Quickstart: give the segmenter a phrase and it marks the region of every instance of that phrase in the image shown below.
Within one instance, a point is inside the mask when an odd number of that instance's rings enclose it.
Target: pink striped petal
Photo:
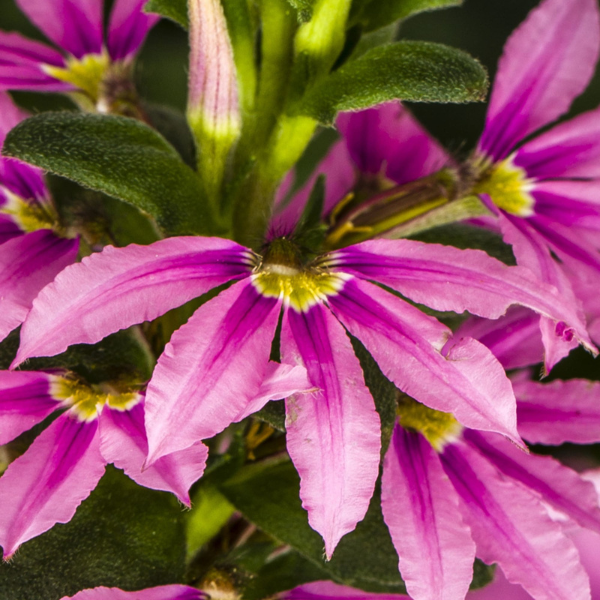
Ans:
[[[514,387],[517,400],[518,428],[523,437],[531,443],[558,445],[568,442],[584,444],[600,443],[600,383],[575,379],[566,381],[559,380],[546,384],[529,381],[514,382]]]
[[[99,450],[100,439],[97,433],[97,421],[81,422],[66,413],[60,417],[38,436],[26,453],[11,463],[0,480],[0,544],[4,550],[4,559],[9,559],[21,544],[46,531],[56,524],[68,522],[73,516],[78,506],[91,492],[104,473],[104,461]]]
[[[287,449],[301,478],[300,496],[303,506],[308,512],[310,526],[324,537],[326,557],[330,559],[340,539],[355,528],[357,523],[364,518],[372,496],[379,469],[381,443],[380,422],[372,397],[364,382],[362,370],[345,331],[324,305],[316,304],[304,313],[288,308],[284,317],[281,335],[281,351],[284,361],[305,365],[311,382],[319,391],[289,398],[286,402]]]
[[[538,492],[544,501],[568,516],[581,526],[600,533],[600,510],[598,496],[593,484],[584,480],[574,471],[562,465],[557,461],[550,457],[527,454],[516,448],[508,442],[492,434],[487,434],[467,429],[464,435],[466,440],[472,444],[503,474],[521,483],[529,489]]]
[[[278,600],[407,600],[407,596],[403,594],[388,594],[370,593],[357,589],[335,583],[331,581],[317,581],[308,583],[276,596]]]
[[[75,596],[69,597],[64,597],[60,600],[203,600],[206,596],[200,590],[182,585],[168,585],[166,586],[155,587],[139,591],[129,592],[114,588],[99,587],[78,592]]]
[[[38,28],[51,40],[58,46],[78,58],[82,57],[86,54],[98,54],[102,52],[103,34],[103,0],[16,0],[17,5]]]
[[[39,230],[13,239],[0,245],[0,288],[2,292],[0,299],[0,340],[5,338],[9,333],[24,321],[31,308],[34,299],[42,288],[53,280],[55,276],[76,259],[78,248],[78,240],[60,238],[49,230]]]
[[[27,66],[39,69],[43,64],[59,67],[65,67],[65,60],[62,55],[54,49],[47,45],[27,38],[16,32],[10,32],[0,31],[0,65]]]
[[[495,160],[499,160],[507,156],[515,145],[529,134],[556,119],[568,110],[572,102],[586,87],[594,72],[600,45],[600,25],[596,0],[544,0],[527,18],[511,36],[505,46],[492,92],[485,128],[480,144],[480,149]]]
[[[528,269],[521,267],[509,267],[478,250],[462,250],[448,246],[429,244],[408,240],[372,240],[331,253],[332,264],[346,272],[377,281],[389,286],[416,302],[441,311],[467,312],[488,318],[497,318],[503,315],[511,304],[520,304],[556,321],[556,331],[569,343],[574,336],[591,351],[596,351],[588,335],[577,309],[566,302],[556,289],[540,282]]]
[[[100,253],[94,254],[66,270],[39,295],[21,333],[21,345],[15,365],[32,356],[45,356],[58,354],[74,343],[95,343],[109,334],[134,324],[153,319],[223,283],[249,274],[248,251],[234,242],[216,238],[190,237],[177,237],[159,241],[149,246],[130,245],[124,248],[107,247]]]
[[[60,406],[59,402],[51,396],[51,387],[54,377],[48,374],[35,372],[20,372],[0,371],[0,445],[6,444],[44,419]]]
[[[590,600],[589,580],[581,565],[576,547],[565,534],[560,524],[552,521],[537,495],[500,474],[489,462],[473,449],[462,443],[454,443],[446,446],[441,457],[444,468],[462,501],[462,513],[470,525],[477,548],[477,555],[488,564],[497,562],[510,582],[520,584],[537,600]]]
[[[107,44],[112,60],[129,60],[139,49],[143,44],[149,30],[156,24],[160,17],[156,15],[150,15],[143,12],[143,8],[148,0],[116,0],[111,13]]]
[[[146,425],[149,448],[148,465],[166,455],[189,447],[200,440],[212,437],[224,429],[241,415],[256,396],[267,373],[269,357],[281,306],[280,300],[261,296],[249,280],[231,287],[199,308],[189,321],[174,334],[158,361],[153,377],[148,386],[146,398]]]
[[[444,412],[450,412],[465,426],[503,433],[518,444],[522,444],[516,428],[516,403],[510,382],[501,366],[486,347],[471,338],[449,340],[451,331],[431,317],[426,316],[416,308],[373,285],[359,280],[347,282],[340,294],[329,298],[330,307],[345,327],[364,344],[386,376],[401,390],[425,405]]]
[[[21,90],[39,92],[68,92],[76,89],[73,85],[57,80],[40,70],[38,66],[33,64],[25,65],[3,64],[0,60],[0,90],[12,90],[16,91]]]
[[[450,159],[443,149],[425,130],[411,114],[400,102],[394,101],[361,111],[350,113],[343,113],[337,118],[336,125],[342,134],[354,163],[359,173],[373,175],[383,175],[398,184],[403,184],[431,174],[448,165]]]
[[[192,484],[200,478],[204,471],[209,450],[201,441],[186,449],[161,458],[148,469],[142,470],[148,451],[147,437],[144,425],[144,404],[143,400],[128,410],[116,410],[106,404],[100,417],[101,453],[107,463],[112,463],[139,484],[149,488],[171,492],[185,505],[190,506],[189,490]]]
[[[397,424],[385,459],[382,480],[382,494],[381,503],[383,515],[399,557],[399,568],[409,594],[414,600],[460,600],[465,597],[472,579],[475,554],[475,545],[471,537],[469,528],[462,520],[458,511],[458,497],[443,470],[436,453],[427,441],[419,433],[406,431]]]

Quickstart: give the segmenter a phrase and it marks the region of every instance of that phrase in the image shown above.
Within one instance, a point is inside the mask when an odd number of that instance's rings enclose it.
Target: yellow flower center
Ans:
[[[462,431],[462,427],[452,414],[439,411],[430,408],[418,402],[405,394],[399,392],[398,405],[397,411],[400,425],[404,428],[420,432],[429,442],[436,451],[441,452],[446,444],[456,439]]]
[[[5,189],[3,191],[8,201],[0,208],[0,213],[10,215],[22,231],[29,233],[41,229],[52,229],[57,223],[57,216],[51,204],[47,203],[29,202]]]
[[[522,217],[527,217],[534,214],[533,208],[535,201],[530,192],[533,188],[533,181],[527,178],[527,172],[514,164],[511,156],[503,161],[492,165],[474,187],[473,191],[478,194],[482,193],[489,195],[494,204],[506,212]]]

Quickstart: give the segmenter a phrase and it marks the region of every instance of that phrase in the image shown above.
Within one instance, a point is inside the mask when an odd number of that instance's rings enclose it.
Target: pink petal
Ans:
[[[386,376],[401,390],[429,407],[453,414],[464,426],[499,432],[521,444],[516,425],[516,404],[510,382],[501,366],[486,347],[471,338],[446,340],[452,335],[446,327],[407,303],[371,284],[356,279],[346,283],[341,293],[329,298],[330,307],[345,327],[364,344]]]
[[[73,85],[63,82],[52,77],[43,72],[37,65],[33,64],[16,65],[12,64],[5,65],[0,62],[0,90],[12,90],[16,91],[21,90],[39,92],[69,92],[75,89]]]
[[[206,597],[200,590],[182,585],[169,585],[150,588],[144,590],[131,592],[124,591],[117,588],[98,587],[81,591],[71,597],[64,597],[60,600],[169,600],[202,600]]]
[[[109,406],[105,406],[100,417],[101,444],[100,448],[102,455],[107,463],[112,463],[117,467],[123,469],[126,474],[139,484],[149,488],[171,492],[183,503],[190,507],[189,489],[203,474],[209,450],[201,441],[184,450],[173,453],[158,460],[148,469],[142,470],[148,451],[148,446],[144,422],[144,408],[142,400],[129,410],[122,411],[113,409]]]
[[[600,44],[600,30],[597,0],[545,0],[535,9],[511,36],[505,46],[492,92],[485,128],[479,148],[496,160],[506,157],[517,143],[536,130],[556,119],[568,110],[572,102],[586,87],[594,72]]]
[[[104,473],[104,461],[99,450],[100,439],[97,435],[97,421],[81,422],[66,413],[60,417],[38,436],[26,453],[11,463],[0,480],[0,543],[4,550],[4,559],[9,559],[21,544],[46,531],[57,523],[66,523],[72,518],[78,506],[91,492]]]
[[[477,548],[477,554],[485,563],[497,562],[510,582],[520,584],[537,600],[589,600],[590,595],[588,578],[580,563],[577,550],[560,525],[551,520],[537,495],[500,474],[488,461],[467,445],[461,443],[447,444],[441,457],[444,468],[462,500],[462,513],[470,525]]]
[[[28,114],[14,103],[9,95],[5,92],[0,92],[0,146],[2,146],[7,133],[19,123],[26,118],[27,118]],[[0,34],[0,41],[2,39]]]
[[[436,453],[427,441],[419,433],[406,431],[397,424],[385,458],[383,475],[381,504],[384,518],[399,556],[399,568],[410,596],[415,600],[462,600],[469,589],[473,573],[473,562],[475,558],[475,545],[471,538],[469,527],[463,522],[458,511],[458,497],[443,470]]]
[[[47,65],[59,67],[65,67],[65,60],[61,54],[47,45],[27,38],[16,32],[10,32],[0,31],[0,65],[27,66],[40,70],[41,65]]]
[[[24,321],[30,310],[34,299],[42,288],[53,280],[56,275],[75,260],[78,250],[78,240],[60,238],[51,231],[43,229],[9,240],[0,246],[0,287],[2,294],[0,301],[0,340],[5,338],[9,333]]]
[[[269,357],[281,306],[280,300],[261,296],[249,280],[231,287],[199,308],[189,321],[174,334],[158,361],[153,377],[148,386],[146,398],[146,426],[149,448],[148,466],[164,455],[187,448],[200,440],[212,437],[224,429],[241,415],[256,396],[267,373]]]
[[[556,289],[542,283],[527,269],[522,267],[509,267],[478,250],[462,250],[452,247],[406,240],[375,240],[365,242],[331,253],[331,262],[342,270],[361,277],[375,280],[391,287],[412,300],[438,310],[460,312],[466,311],[488,318],[497,318],[503,315],[511,304],[521,304],[557,322],[557,328],[561,330],[568,342],[575,337],[591,351],[595,351],[576,307],[569,305]]]
[[[575,379],[566,381],[557,380],[547,384],[528,381],[517,382],[513,385],[517,399],[518,428],[523,437],[531,443],[558,445],[568,442],[584,444],[600,443],[600,383]]]
[[[98,54],[102,52],[103,34],[102,20],[103,0],[16,0],[17,5],[38,28],[51,40],[57,45],[78,58],[82,57],[86,54]]]
[[[54,377],[45,373],[0,371],[0,445],[6,444],[44,419],[60,406],[60,402],[53,398],[51,394],[51,388]]]
[[[130,58],[136,53],[143,43],[149,30],[156,24],[160,17],[156,15],[147,15],[142,9],[148,0],[116,0],[113,6],[111,14],[107,44],[111,58],[115,60],[126,60]]]
[[[323,304],[317,304],[304,313],[288,308],[284,317],[281,336],[281,350],[284,361],[306,366],[310,380],[319,391],[289,398],[286,402],[287,449],[301,478],[300,496],[309,516],[309,525],[324,537],[326,558],[331,557],[338,542],[345,534],[353,530],[366,513],[376,483],[380,458],[380,420],[370,393],[364,382],[362,370],[345,331]]]
[[[494,435],[467,430],[464,437],[479,450],[503,474],[521,483],[528,488],[539,493],[543,500],[572,519],[583,527],[600,532],[600,510],[597,494],[593,484],[584,480],[574,471],[562,465],[557,461],[550,457],[527,454],[516,448],[508,442]]]
[[[449,164],[450,158],[443,149],[426,131],[400,102],[395,101],[357,112],[343,113],[337,117],[336,125],[343,136],[353,161],[359,173],[384,176],[398,184],[406,183],[431,174]]]
[[[308,583],[276,596],[279,600],[407,600],[407,596],[402,594],[387,594],[371,593],[338,584],[331,581],[317,581]]]
[[[82,262],[67,269],[39,295],[21,333],[21,345],[14,364],[18,364],[32,356],[45,356],[58,354],[74,343],[95,343],[109,334],[132,325],[153,319],[227,281],[245,276],[249,273],[248,250],[232,242],[217,238],[189,237],[174,237],[146,246],[131,245],[124,248],[107,247],[101,252],[84,258]]]

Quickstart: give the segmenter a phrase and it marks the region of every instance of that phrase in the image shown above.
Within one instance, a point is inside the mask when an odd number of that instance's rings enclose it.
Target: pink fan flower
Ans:
[[[56,233],[57,214],[40,170],[12,159],[0,157],[0,287],[2,291],[0,302],[0,340],[4,339],[9,333],[23,322],[36,295],[46,285],[64,268],[75,261],[79,244],[77,239],[69,239]],[[0,149],[7,133],[27,115],[17,107],[6,93],[0,91]]]
[[[596,290],[600,269],[600,210],[598,178],[600,174],[600,110],[595,110],[558,125],[530,139],[531,135],[555,120],[568,110],[574,98],[584,90],[593,75],[600,47],[600,32],[598,4],[595,0],[576,0],[566,3],[561,0],[544,0],[512,35],[505,46],[492,92],[484,132],[470,164],[475,179],[474,190],[495,215],[505,240],[512,245],[519,264],[529,267],[543,280],[556,286],[565,296],[582,301],[590,318],[600,316]],[[547,366],[552,367],[569,349],[562,344],[549,350],[547,341]],[[542,328],[546,341],[556,333],[543,318]]]
[[[25,38],[18,33],[0,32],[0,90],[24,90],[54,92],[79,92],[79,98],[85,97],[90,107],[102,112],[110,109],[110,103],[126,90],[121,89],[128,78],[130,67],[149,30],[157,21],[159,17],[145,14],[142,10],[146,0],[115,0],[107,31],[105,36],[103,22],[104,0],[16,0],[17,4],[27,16],[62,52],[42,43]]]

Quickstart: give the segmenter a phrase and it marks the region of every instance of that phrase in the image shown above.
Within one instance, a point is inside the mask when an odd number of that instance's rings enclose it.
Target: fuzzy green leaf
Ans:
[[[332,124],[338,111],[359,110],[391,100],[398,99],[419,102],[467,102],[484,100],[488,82],[487,74],[478,61],[463,51],[439,44],[426,42],[405,41],[374,48],[356,60],[346,64],[312,88],[303,99],[291,109],[292,113],[306,115],[328,125]]]
[[[148,0],[144,7],[144,12],[149,13],[155,13],[167,18],[177,23],[187,30],[189,24],[188,19],[187,4],[186,0]]]
[[[156,492],[139,486],[115,469],[109,468],[96,489],[82,504],[69,524],[55,526],[48,532],[24,544],[11,561],[0,565],[0,585],[2,600],[20,600],[33,599],[54,600],[73,595],[79,590],[99,586],[116,587],[132,590],[181,582],[184,573],[185,543],[182,512],[175,498],[164,492]]]
[[[154,217],[161,228],[168,234],[181,234],[192,233],[208,235],[219,232],[207,204],[197,175],[183,162],[175,149],[156,131],[133,119],[122,117],[74,113],[66,111],[58,113],[44,113],[23,121],[9,133],[5,141],[3,154],[20,159],[53,173],[70,179],[84,186],[107,194],[134,205]]]

